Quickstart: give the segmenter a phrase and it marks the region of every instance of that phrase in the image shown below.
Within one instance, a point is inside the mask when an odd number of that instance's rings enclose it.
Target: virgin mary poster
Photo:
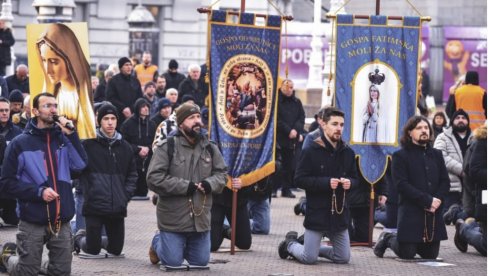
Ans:
[[[91,81],[89,61],[87,23],[53,23],[49,24],[27,24],[28,63],[30,72],[30,89],[32,98],[42,92],[52,93],[56,98],[58,106],[58,115],[65,117],[73,122],[81,139],[95,138],[95,120],[93,108],[93,94],[91,90]]]

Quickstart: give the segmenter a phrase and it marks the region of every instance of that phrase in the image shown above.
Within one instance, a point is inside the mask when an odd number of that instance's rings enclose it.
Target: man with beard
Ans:
[[[172,59],[169,61],[167,73],[166,71],[163,75],[163,76],[166,80],[166,90],[170,89],[171,88],[178,89],[179,86],[182,81],[185,80],[185,76],[182,74],[178,72],[178,63],[176,60]]]
[[[462,108],[453,113],[450,122],[450,127],[445,129],[443,133],[439,134],[434,143],[434,148],[438,149],[442,152],[447,170],[449,174],[450,182],[450,189],[449,193],[445,199],[442,211],[445,225],[454,224],[458,218],[466,219],[467,215],[462,209],[462,193],[464,184],[462,180],[464,176],[463,165],[464,157],[471,137],[470,122],[468,115]]]
[[[324,110],[323,116],[322,133],[315,139],[311,145],[303,150],[297,165],[295,180],[298,187],[305,190],[307,199],[307,208],[303,225],[305,226],[304,242],[299,241],[295,231],[291,231],[286,234],[286,239],[279,244],[278,251],[280,258],[284,259],[292,257],[305,264],[312,264],[317,262],[318,257],[326,258],[337,264],[347,264],[350,259],[350,244],[348,231],[349,219],[349,211],[346,202],[347,192],[357,186],[357,172],[354,151],[341,140],[344,124],[344,113],[335,107],[329,107]],[[333,246],[322,245],[321,241],[325,234],[330,240]]]
[[[164,76],[162,75],[160,76],[158,76],[156,82],[156,96],[158,100],[165,97],[166,89],[166,80]]]
[[[29,121],[24,132],[11,142],[7,147],[0,185],[0,194],[17,198],[20,221],[18,229],[17,240],[18,247],[12,243],[4,244],[0,264],[4,266],[11,275],[38,275],[42,267],[47,269],[43,274],[50,275],[70,275],[72,259],[72,236],[69,222],[73,218],[75,211],[71,181],[71,172],[78,173],[86,167],[87,161],[86,153],[75,131],[65,126],[73,123],[63,117],[59,117],[59,122],[53,120],[57,113],[57,107],[56,98],[51,93],[39,93],[33,100],[33,113],[35,117]],[[45,245],[49,252],[49,259],[47,265],[43,257],[43,249]]]
[[[151,145],[153,141],[156,130],[156,126],[153,121],[151,121],[149,116],[150,112],[150,108],[149,104],[145,99],[141,98],[136,101],[134,108],[135,113],[121,125],[121,132],[124,139],[131,144],[133,152],[136,156],[136,161],[138,177],[136,185],[136,189],[132,198],[134,200],[150,200],[147,196],[148,189],[146,182],[146,175],[148,166],[151,159],[152,153]]]
[[[376,256],[382,258],[387,248],[392,249],[396,255],[403,259],[413,259],[417,253],[423,259],[436,259],[439,253],[440,241],[447,239],[446,227],[442,221],[442,204],[447,196],[449,189],[449,178],[441,151],[432,148],[431,143],[432,130],[430,124],[426,118],[421,116],[414,116],[408,120],[403,130],[403,134],[400,141],[402,148],[394,153],[392,160],[392,175],[394,183],[398,190],[398,233],[382,232],[373,251]]]
[[[162,265],[180,267],[185,260],[192,266],[207,266],[210,256],[210,212],[212,205],[212,194],[219,193],[223,190],[227,179],[226,173],[227,169],[222,156],[216,144],[212,143],[200,132],[202,127],[199,106],[185,102],[176,111],[178,131],[175,135],[157,144],[155,151],[148,170],[147,181],[148,187],[158,195],[160,199],[157,203],[157,216],[159,232],[154,236],[149,251],[150,263],[157,264],[160,260]]]
[[[156,94],[156,87],[155,83],[151,81],[152,82],[147,82],[144,86],[144,92],[143,96],[149,104],[150,106],[150,115],[151,117],[156,114],[158,113],[158,99],[155,94]]]
[[[159,74],[157,70],[158,70],[158,66],[153,64],[151,64],[152,60],[152,56],[150,52],[148,51],[144,51],[142,57],[142,63],[140,64],[135,65],[134,70],[135,76],[139,81],[143,87],[149,82],[154,82]]]

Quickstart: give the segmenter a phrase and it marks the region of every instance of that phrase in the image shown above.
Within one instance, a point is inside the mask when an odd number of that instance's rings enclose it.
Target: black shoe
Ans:
[[[297,241],[298,233],[295,231],[289,231],[286,235],[285,240],[284,240],[279,244],[278,251],[279,255],[281,259],[285,259],[290,255],[287,248],[288,248],[288,246],[291,242],[295,242]]]
[[[291,191],[283,192],[283,190],[281,195],[282,197],[291,198],[296,198],[296,197]]]
[[[304,245],[304,234],[300,235],[297,239],[297,242],[302,245]]]
[[[383,258],[383,256],[385,252],[388,247],[388,242],[392,234],[387,232],[382,232],[379,237],[374,248],[374,254],[378,257]]]
[[[79,229],[75,235],[74,236],[73,241],[74,239],[73,247],[73,251],[77,253],[75,254],[79,254],[81,250],[81,239],[86,236],[86,230],[84,229]]]
[[[456,222],[457,217],[458,213],[462,211],[461,206],[458,204],[453,204],[448,208],[448,212],[447,210],[446,213],[443,214],[443,218],[444,222],[446,225],[455,224]]]
[[[464,224],[464,220],[460,219],[458,219],[455,224],[456,231],[455,234],[454,239],[454,243],[457,249],[462,252],[464,253],[467,252],[468,247],[468,243],[462,239],[462,238],[460,235],[461,226]]]
[[[16,251],[17,247],[15,243],[12,243],[8,242],[10,243],[5,243],[2,248],[0,258],[0,271],[5,272],[7,272],[7,269],[6,269],[9,257],[13,255],[16,255]]]

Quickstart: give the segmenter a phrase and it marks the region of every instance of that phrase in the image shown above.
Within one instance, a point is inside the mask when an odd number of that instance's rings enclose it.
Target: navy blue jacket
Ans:
[[[296,168],[295,181],[298,187],[306,190],[307,208],[304,223],[304,228],[316,231],[326,231],[337,232],[348,229],[350,215],[347,200],[342,214],[331,214],[331,203],[333,191],[330,186],[330,178],[347,178],[351,180],[351,189],[355,189],[357,185],[357,172],[354,151],[342,142],[338,143],[337,148],[334,149],[330,143],[325,138],[322,134],[313,141],[313,142],[304,147]],[[336,190],[337,202],[337,206],[340,212],[342,208],[344,190],[340,185]]]
[[[87,163],[87,156],[76,133],[69,135],[64,135],[59,127],[44,129],[37,128],[37,118],[32,118],[22,134],[13,139],[7,147],[3,163],[2,175],[0,181],[0,193],[11,198],[18,198],[20,220],[41,225],[48,225],[46,202],[42,198],[42,193],[45,188],[50,187],[60,195],[60,220],[65,223],[70,221],[74,215],[75,209],[71,183],[71,171],[78,172],[84,169]],[[54,222],[56,211],[56,201],[52,201],[48,204],[52,223]]]

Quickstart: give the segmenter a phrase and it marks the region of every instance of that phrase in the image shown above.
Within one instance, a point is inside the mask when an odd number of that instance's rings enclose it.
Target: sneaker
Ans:
[[[300,235],[297,239],[297,242],[302,245],[304,245],[304,234]]]
[[[388,247],[388,241],[392,234],[387,232],[382,232],[379,237],[374,248],[374,253],[377,257],[382,258],[385,252]]]
[[[0,258],[0,270],[5,272],[7,271],[6,269],[9,257],[13,255],[16,255],[16,251],[17,247],[15,243],[8,242],[10,243],[5,243],[2,248]]]
[[[73,247],[73,251],[77,252],[75,253],[78,254],[79,254],[81,250],[81,239],[84,237],[86,237],[86,230],[84,229],[79,229],[74,236],[73,241],[74,239]]]
[[[284,240],[279,244],[278,251],[279,255],[281,259],[285,259],[290,255],[288,251],[288,245],[292,242],[296,242],[298,237],[298,233],[295,231],[289,231],[286,235],[285,240]]]
[[[160,261],[158,256],[156,252],[153,248],[152,245],[151,245],[149,249],[149,259],[152,264],[156,264]]]
[[[454,243],[457,249],[460,251],[464,253],[467,252],[468,247],[468,243],[466,241],[462,240],[462,238],[460,235],[460,230],[464,223],[464,220],[460,219],[458,219],[455,224],[455,227],[456,231],[454,237]]]
[[[157,194],[153,194],[151,198],[152,203],[155,207],[157,204],[158,200],[158,196]]]
[[[444,222],[446,225],[455,224],[457,217],[458,214],[461,210],[461,206],[458,204],[452,204],[448,209],[448,211],[445,211],[447,212],[443,214],[443,218]]]

